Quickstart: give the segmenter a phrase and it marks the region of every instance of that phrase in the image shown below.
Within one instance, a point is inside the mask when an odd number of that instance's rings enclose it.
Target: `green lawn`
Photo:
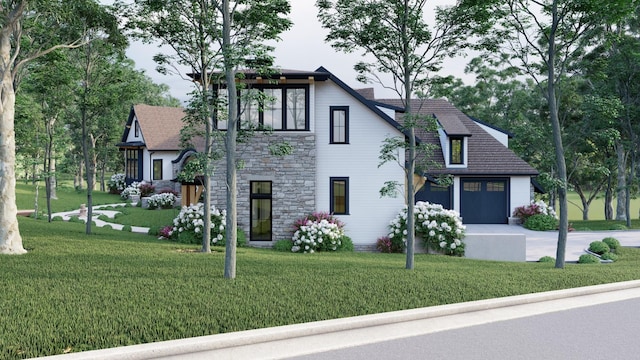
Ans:
[[[57,189],[58,199],[52,199],[51,203],[52,207],[52,212],[70,211],[79,209],[80,205],[87,203],[87,197],[86,190],[78,191],[66,182],[59,185]],[[16,204],[19,210],[24,210],[35,209],[35,186],[30,183],[26,184],[21,180],[16,186]],[[92,191],[93,206],[98,205],[120,203],[124,203],[120,196],[98,191]],[[47,207],[44,183],[41,182],[38,193],[38,205],[39,213],[46,213]]]
[[[569,220],[571,221],[582,220],[582,203],[576,192],[569,192],[567,197],[569,202],[568,210],[569,214]],[[589,220],[604,220],[604,196],[602,195],[592,201],[589,212]],[[631,205],[630,212],[632,219],[638,219],[640,207],[640,198],[631,199]],[[616,199],[614,199],[613,205],[615,214]]]
[[[223,280],[224,253],[218,247],[210,255],[196,252],[197,247],[158,240],[153,237],[98,228],[94,235],[86,236],[82,224],[20,218],[21,231],[28,255],[1,257],[0,268],[3,278],[0,287],[0,358],[23,358],[220,333],[482,299],[636,279],[640,279],[640,249],[623,249],[620,260],[612,264],[581,265],[569,264],[562,270],[554,269],[551,263],[510,263],[481,261],[432,255],[416,255],[415,271],[404,270],[404,255],[369,253],[325,253],[307,254],[279,253],[271,250],[246,248],[238,249],[237,280]]]

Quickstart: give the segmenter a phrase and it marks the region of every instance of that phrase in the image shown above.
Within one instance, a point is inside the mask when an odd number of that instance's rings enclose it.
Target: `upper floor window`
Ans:
[[[308,86],[268,87],[255,87],[239,90],[238,102],[241,128],[247,129],[251,127],[264,127],[276,131],[309,131],[309,125]],[[225,114],[218,114],[217,129],[227,129],[228,124]],[[226,91],[218,91],[220,99],[226,99]]]
[[[349,141],[349,108],[345,106],[340,107],[330,107],[330,144],[347,144]]]
[[[464,164],[464,137],[450,137],[450,164],[455,165],[459,165]]]
[[[135,131],[134,129],[134,134],[136,138],[140,137],[140,128],[139,123],[136,119],[134,122],[135,126],[134,124]]]

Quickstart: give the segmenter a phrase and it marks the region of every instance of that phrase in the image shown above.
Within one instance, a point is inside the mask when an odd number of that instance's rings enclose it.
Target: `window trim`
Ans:
[[[465,163],[465,138],[461,136],[453,136],[449,137],[449,164],[452,165],[464,165]],[[455,140],[460,142],[460,147],[459,152],[457,152],[460,158],[460,162],[454,162],[454,148],[453,144]]]
[[[250,181],[249,188],[249,193],[250,197],[249,202],[250,218],[249,229],[249,241],[257,241],[264,242],[273,241],[273,181],[267,180],[256,180],[254,181]],[[253,239],[253,200],[270,200],[270,210],[269,219],[271,223],[271,227],[268,240],[260,239]],[[266,194],[262,193],[253,193],[253,183],[270,183],[270,193]]]
[[[162,180],[163,178],[163,159],[153,159],[152,162],[152,180]],[[156,164],[159,163],[159,177],[156,176]]]
[[[336,215],[350,215],[349,208],[349,177],[330,177],[330,198],[329,200],[330,204],[329,209],[330,207],[330,213]],[[337,182],[345,182],[345,212],[336,212],[335,209],[334,184]]]
[[[134,134],[135,138],[139,138],[140,136],[140,128],[139,121],[136,119],[134,123],[135,123],[134,128]]]
[[[349,106],[330,106],[330,144],[349,144]],[[335,119],[334,114],[339,111],[344,112],[344,133],[345,137],[344,141],[336,141],[335,138],[335,122],[334,124]]]
[[[252,85],[237,91],[238,100],[236,105],[238,110],[238,117],[242,120],[243,115],[241,111],[244,105],[241,101],[241,92],[246,91],[257,90],[262,92],[266,89],[279,89],[281,93],[280,99],[282,103],[280,108],[281,116],[281,129],[271,129],[276,132],[310,131],[311,121],[310,117],[311,112],[310,107],[310,88],[309,84],[293,84],[285,85],[281,84],[275,85]],[[287,128],[287,116],[288,112],[287,101],[287,89],[303,89],[305,92],[305,97],[304,101],[305,109],[304,108],[305,123],[304,128],[298,129],[291,129]],[[258,123],[264,126],[264,112],[260,111],[258,114]],[[224,86],[215,87],[215,91],[226,90]],[[238,130],[242,129],[242,121],[239,121],[238,124]],[[216,128],[225,131],[226,127],[220,129],[216,121]],[[261,105],[257,104],[259,108]]]

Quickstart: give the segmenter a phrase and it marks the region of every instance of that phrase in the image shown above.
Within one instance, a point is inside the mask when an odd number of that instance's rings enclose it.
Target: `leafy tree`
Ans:
[[[461,50],[464,39],[462,35],[467,28],[467,23],[475,15],[452,8],[437,8],[435,25],[431,26],[425,20],[426,0],[319,0],[315,3],[319,10],[318,17],[323,27],[329,30],[326,40],[335,48],[344,52],[362,51],[363,55],[373,58],[373,62],[369,63],[363,61],[353,66],[359,75],[358,80],[365,82],[376,82],[396,92],[403,101],[405,115],[404,124],[407,141],[394,144],[407,152],[405,172],[406,176],[406,201],[408,205],[407,246],[406,269],[414,269],[415,222],[414,215],[415,192],[413,176],[416,172],[416,160],[420,154],[416,150],[416,125],[428,119],[419,119],[411,115],[414,106],[419,106],[412,103],[414,96],[423,97],[428,94],[432,75],[440,69],[443,60]],[[390,153],[386,150],[381,156],[383,161],[393,161],[396,159],[385,157]],[[385,76],[391,77],[390,81],[384,80]]]
[[[464,0],[461,6],[471,10],[491,14],[488,18],[494,24],[492,35],[483,37],[483,44],[493,51],[497,50],[508,55],[507,59],[515,66],[521,69],[536,82],[548,104],[549,115],[552,131],[558,182],[559,213],[560,217],[556,262],[556,268],[564,268],[568,225],[567,198],[567,171],[561,125],[559,115],[560,102],[558,90],[572,62],[583,55],[583,50],[592,38],[591,33],[598,25],[614,21],[620,16],[632,10],[632,2],[623,0],[606,2],[573,0],[546,0],[542,1],[524,0],[490,1]]]
[[[148,41],[159,41],[173,50],[173,54],[159,54],[155,58],[161,72],[179,72],[179,66],[185,66],[195,73],[185,77],[198,79],[191,103],[191,116],[199,116],[199,127],[204,129],[206,182],[205,211],[210,210],[210,178],[213,174],[214,149],[212,133],[217,130],[213,115],[221,104],[237,104],[236,72],[239,67],[255,68],[259,73],[263,64],[269,66],[272,62],[268,53],[273,49],[267,42],[278,39],[280,33],[289,28],[292,23],[284,17],[291,11],[288,0],[246,0],[240,1],[218,0],[137,0],[132,8],[131,27],[139,30],[137,35]],[[239,114],[236,106],[226,106],[228,113],[226,117],[228,124],[225,137],[227,200],[225,268],[224,278],[235,278],[237,234],[236,155]],[[203,240],[203,251],[210,251],[210,240],[205,230]],[[227,95],[222,97],[212,91],[214,84],[217,89],[226,87]],[[205,221],[210,221],[210,216],[205,214]]]
[[[0,206],[0,253],[11,254],[22,254],[26,252],[23,247],[17,219],[17,210],[15,202],[15,139],[14,135],[15,91],[19,84],[27,63],[36,58],[62,47],[79,47],[92,40],[85,31],[89,29],[100,28],[104,30],[113,30],[116,26],[116,19],[108,14],[105,9],[92,0],[79,0],[71,2],[64,2],[40,0],[29,1],[25,0],[4,1],[0,7],[0,15],[3,19],[0,31],[0,70],[2,76],[2,84],[0,88],[0,144],[0,167],[1,171],[0,196],[3,200]]]

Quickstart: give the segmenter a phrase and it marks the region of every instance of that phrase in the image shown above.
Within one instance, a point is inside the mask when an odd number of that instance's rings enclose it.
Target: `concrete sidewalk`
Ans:
[[[541,257],[546,256],[556,257],[558,231],[535,231],[529,230],[519,225],[479,224],[468,224],[466,233],[497,234],[503,234],[507,233],[522,234],[526,235],[526,261],[538,261]],[[590,243],[593,241],[601,240],[606,237],[613,237],[619,240],[622,246],[635,247],[640,247],[640,230],[627,230],[625,231],[573,231],[568,233],[565,261],[570,262],[574,262],[578,260],[579,256],[585,253],[584,250],[588,248]]]

